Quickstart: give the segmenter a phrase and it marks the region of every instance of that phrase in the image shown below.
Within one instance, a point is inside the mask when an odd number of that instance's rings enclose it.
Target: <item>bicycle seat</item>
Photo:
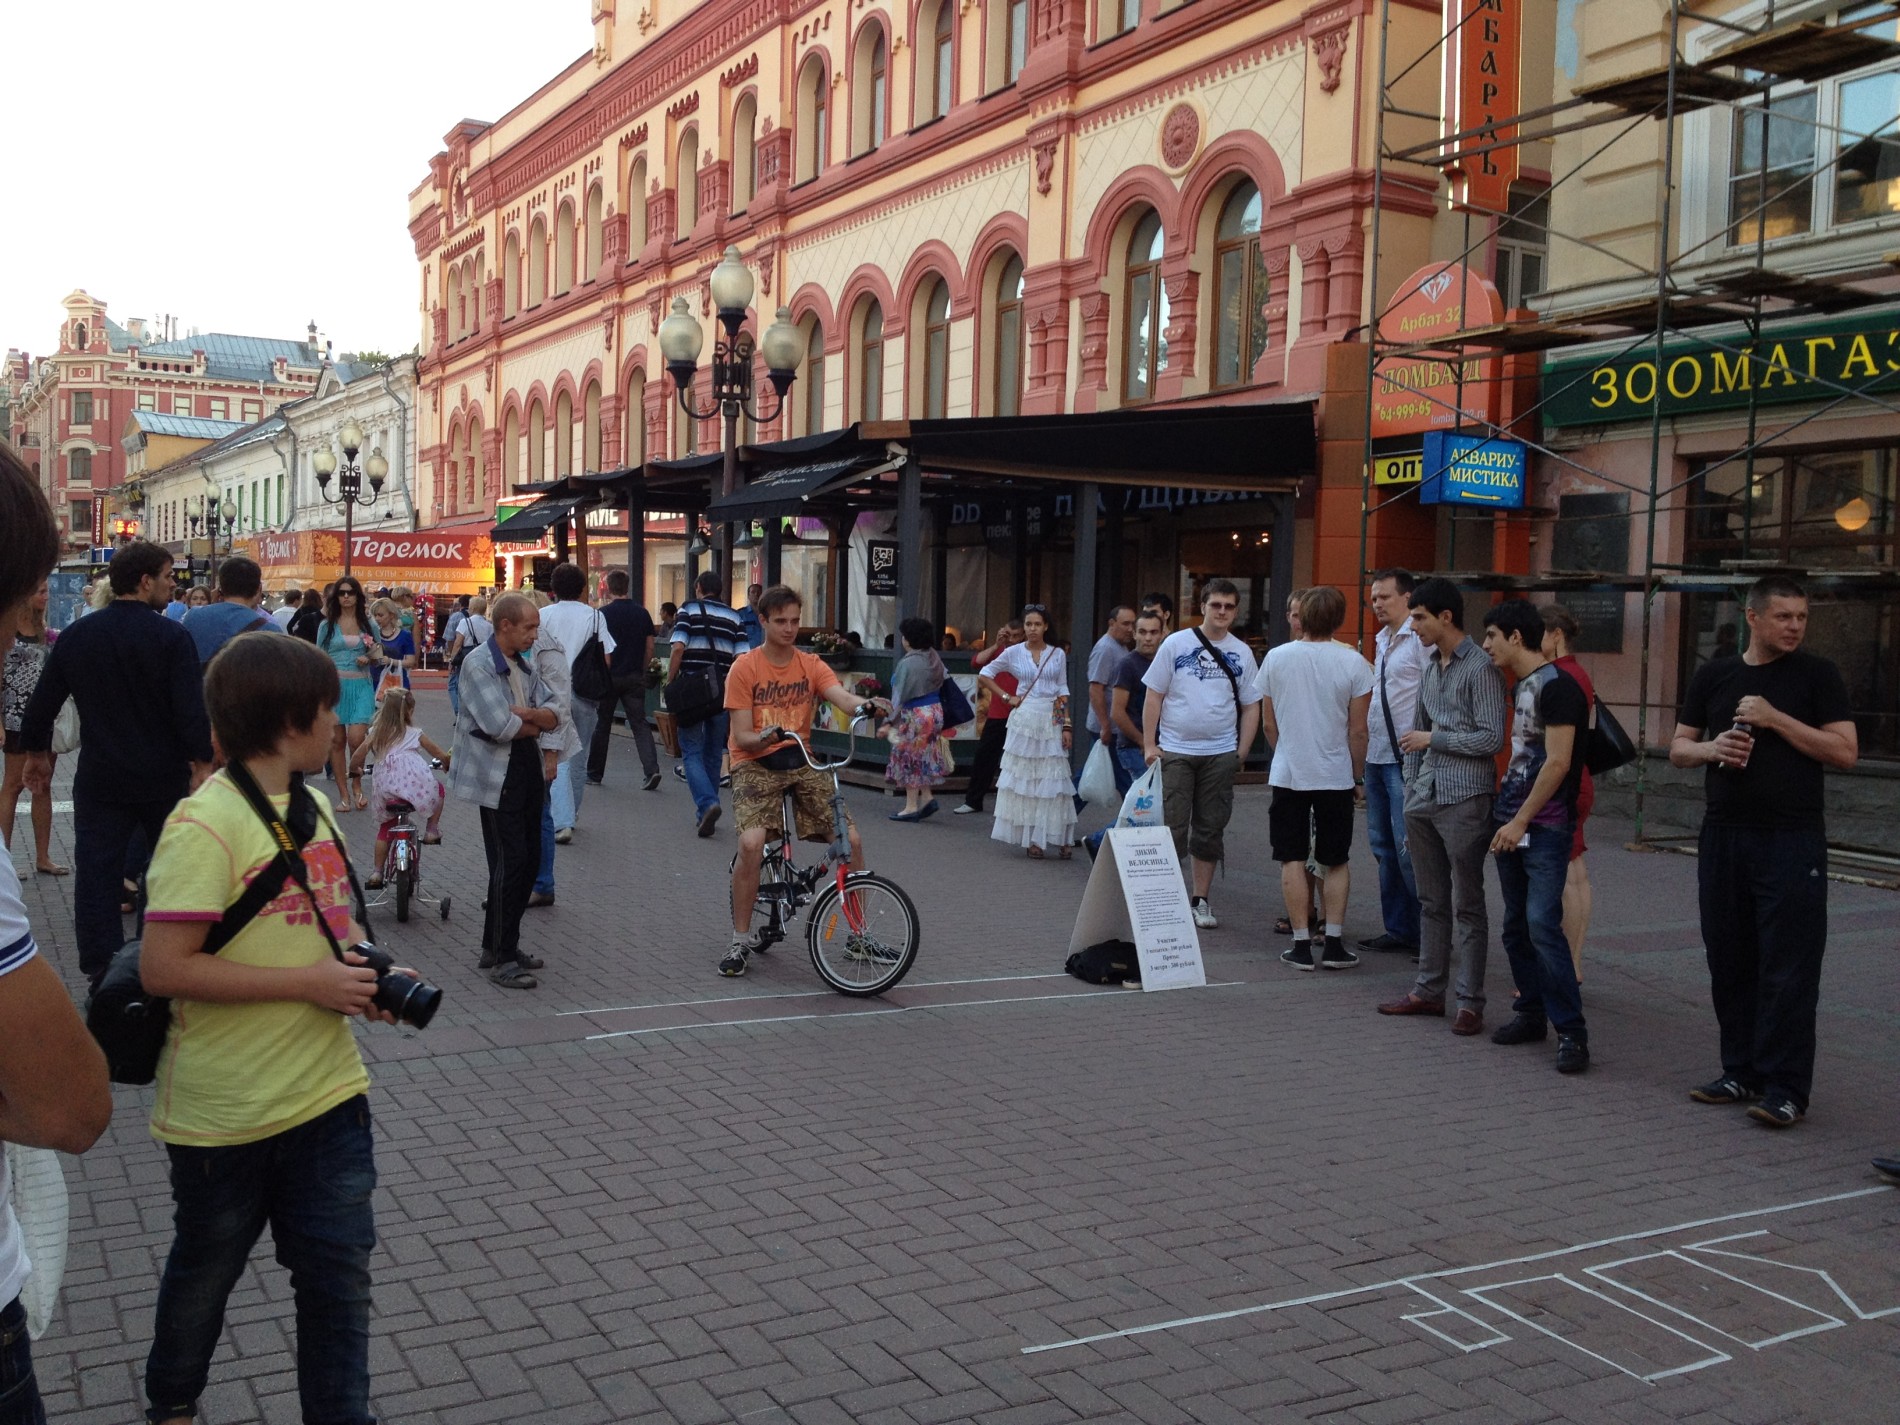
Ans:
[[[392,816],[399,816],[406,815],[414,811],[413,805],[405,800],[397,799],[390,799],[385,804],[385,812]]]

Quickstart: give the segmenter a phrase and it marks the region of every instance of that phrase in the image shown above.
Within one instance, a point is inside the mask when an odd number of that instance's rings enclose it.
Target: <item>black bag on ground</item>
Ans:
[[[1141,976],[1136,946],[1127,940],[1111,939],[1090,946],[1069,956],[1065,966],[1067,973],[1085,982],[1100,985],[1116,985],[1128,982],[1140,983]]]
[[[152,1084],[170,1026],[170,999],[145,992],[140,973],[141,941],[134,939],[117,951],[86,1002],[86,1025],[106,1056],[111,1082],[136,1086]],[[288,862],[281,854],[262,870],[208,934],[201,952],[215,954],[237,936],[281,891],[290,874]],[[298,778],[294,783],[287,823],[299,850],[315,835],[317,820],[316,806]]]
[[[1635,760],[1636,750],[1626,731],[1598,698],[1593,709],[1594,715],[1585,750],[1585,765],[1593,776],[1599,776]]]

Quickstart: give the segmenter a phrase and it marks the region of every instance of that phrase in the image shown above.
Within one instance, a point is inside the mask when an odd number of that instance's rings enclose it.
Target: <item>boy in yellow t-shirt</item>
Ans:
[[[333,662],[301,640],[248,632],[231,640],[206,671],[205,700],[220,751],[252,777],[282,820],[301,836],[315,823],[302,852],[310,893],[290,877],[256,917],[215,954],[201,953],[210,931],[277,857],[277,842],[226,766],[172,811],[152,858],[140,971],[148,992],[172,997],[172,1027],[159,1065],[151,1124],[169,1154],[177,1233],[161,1280],[146,1386],[152,1422],[189,1420],[205,1387],[229,1296],[265,1224],[270,1225],[278,1257],[295,1279],[300,1396],[303,1419],[368,1423],[369,1258],[375,1239],[371,1196],[376,1179],[364,1068],[347,1017],[395,1021],[372,1005],[377,976],[353,951],[339,961],[315,918],[319,912],[343,947],[364,938],[352,911],[347,857],[323,793],[302,787],[299,774],[321,769],[331,744],[339,685]]]

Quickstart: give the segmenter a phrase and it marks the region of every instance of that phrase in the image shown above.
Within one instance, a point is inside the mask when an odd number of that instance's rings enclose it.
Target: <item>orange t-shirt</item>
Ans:
[[[841,682],[836,672],[819,657],[795,648],[791,662],[781,666],[769,661],[765,646],[742,654],[733,662],[726,676],[726,710],[751,709],[754,733],[775,725],[809,739],[816,702]],[[767,753],[743,751],[734,740],[729,749],[733,764],[757,760]]]

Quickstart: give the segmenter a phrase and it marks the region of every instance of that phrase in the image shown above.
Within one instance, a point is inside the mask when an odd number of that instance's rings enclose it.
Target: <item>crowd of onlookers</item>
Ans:
[[[361,954],[369,916],[334,815],[369,808],[379,828],[399,796],[436,836],[442,793],[429,761],[448,764],[450,793],[477,808],[488,867],[478,965],[499,988],[533,989],[541,962],[521,940],[523,912],[552,902],[554,848],[572,839],[585,789],[604,778],[614,710],[625,710],[648,792],[663,782],[644,702],[657,642],[666,644],[664,680],[721,683],[717,712],[679,732],[697,832],[713,835],[730,776],[738,825],[733,945],[720,971],[742,974],[764,822],[804,770],[773,762],[777,727],[810,725],[814,702],[890,714],[888,779],[906,793],[897,821],[924,820],[952,766],[942,744],[952,695],[932,625],[907,619],[889,702],[842,690],[834,670],[794,647],[802,602],[792,589],[756,590],[736,609],[714,573],[656,624],[615,570],[597,607],[574,565],[554,569],[550,591],[471,597],[435,629],[406,589],[371,595],[351,576],[265,609],[258,565],[232,557],[202,599],[176,599],[169,551],[137,540],[116,551],[89,612],[56,635],[46,624],[46,581],[58,529],[28,469],[0,445],[0,629],[6,738],[0,829],[11,840],[18,796],[31,791],[36,872],[70,879],[79,969],[97,984],[126,937],[124,913],[140,910],[145,990],[181,1003],[158,1065],[150,1126],[169,1156],[176,1213],[145,1375],[152,1421],[190,1420],[205,1387],[228,1296],[266,1224],[297,1283],[299,1386],[305,1418],[367,1421],[369,1269],[375,1165],[364,1072],[349,1017],[389,1020]],[[1268,841],[1285,897],[1283,962],[1297,971],[1349,969],[1364,951],[1415,957],[1414,984],[1380,1014],[1448,1019],[1466,1037],[1486,1027],[1487,861],[1496,877],[1515,1000],[1493,1043],[1557,1041],[1556,1068],[1574,1074],[1590,1064],[1580,973],[1591,904],[1584,838],[1595,792],[1583,762],[1600,709],[1567,612],[1514,599],[1472,610],[1455,584],[1394,569],[1374,573],[1365,594],[1379,625],[1370,660],[1340,639],[1348,601],[1329,586],[1295,591],[1287,607],[1291,637],[1260,655],[1235,632],[1241,593],[1224,578],[1201,587],[1197,622],[1178,628],[1167,596],[1115,608],[1087,660],[1087,707],[1071,709],[1067,657],[1043,605],[1030,604],[972,657],[986,712],[960,814],[996,801],[992,837],[1040,859],[1076,844],[1075,726],[1106,743],[1119,791],[1154,773],[1199,927],[1219,926],[1211,901],[1241,768],[1263,735],[1270,751]],[[1799,584],[1769,576],[1748,591],[1746,643],[1694,671],[1668,751],[1677,766],[1708,769],[1697,875],[1722,1066],[1690,1096],[1786,1129],[1808,1111],[1827,900],[1824,768],[1853,766],[1859,748],[1846,692],[1834,664],[1804,649],[1808,602]],[[112,1112],[105,1060],[36,945],[11,857],[0,868],[0,1140],[84,1153]],[[0,1367],[14,1419],[39,1420],[20,1290],[28,1268],[12,1209],[0,1205]],[[429,642],[449,655],[456,733],[445,750],[418,728],[408,674]],[[1349,949],[1344,924],[1356,816],[1363,810],[1378,871],[1381,929]],[[50,789],[56,758],[75,748],[71,868],[52,861]],[[797,832],[831,835],[807,785]],[[335,803],[310,780],[328,767]]]

